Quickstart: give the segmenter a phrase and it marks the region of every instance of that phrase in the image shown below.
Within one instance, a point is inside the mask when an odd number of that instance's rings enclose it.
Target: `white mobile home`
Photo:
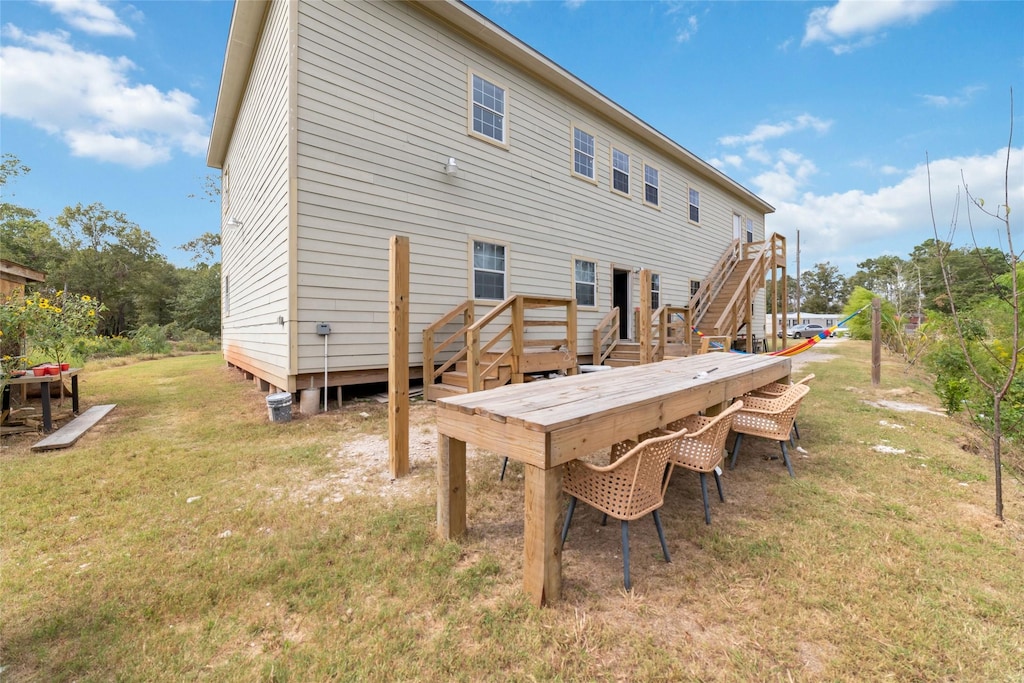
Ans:
[[[389,238],[398,235],[409,237],[411,364],[415,377],[424,360],[419,332],[467,301],[471,318],[515,295],[573,300],[577,319],[571,346],[584,358],[593,354],[592,331],[615,306],[622,312],[617,333],[622,339],[640,336],[634,312],[641,304],[687,306],[727,260],[723,254],[747,255],[748,245],[767,244],[763,221],[772,206],[460,2],[246,0],[235,5],[207,164],[222,171],[223,349],[227,362],[280,390],[293,391],[312,386],[340,385],[387,379]],[[735,302],[730,333],[743,325],[763,336],[763,295]],[[648,273],[651,300],[640,294],[640,273]],[[326,349],[317,324],[331,325]]]

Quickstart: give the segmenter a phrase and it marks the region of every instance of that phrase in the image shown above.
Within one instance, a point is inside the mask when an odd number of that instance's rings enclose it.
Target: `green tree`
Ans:
[[[180,269],[181,286],[172,304],[173,318],[182,330],[197,329],[219,337],[221,329],[221,267],[219,263],[209,265],[201,264],[191,269]]]
[[[804,272],[801,277],[802,293],[804,299],[803,308],[806,312],[823,313],[838,313],[842,308],[851,291],[846,278],[840,274],[838,267],[827,262],[815,264],[813,269]]]

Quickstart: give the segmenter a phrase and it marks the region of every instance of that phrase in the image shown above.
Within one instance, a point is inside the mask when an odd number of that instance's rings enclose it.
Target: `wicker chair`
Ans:
[[[755,396],[761,396],[771,398],[781,395],[794,385],[791,384],[776,383],[766,385],[748,393],[748,395]],[[808,384],[816,377],[812,372],[794,384]],[[796,438],[800,438],[798,425],[796,420],[794,420],[793,427],[793,432]],[[790,444],[794,443],[791,437]]]
[[[720,468],[724,460],[725,444],[733,422],[734,414],[743,408],[744,404],[742,400],[735,402],[719,415],[713,416],[692,415],[669,424],[667,429],[672,430],[686,429],[687,433],[682,438],[677,440],[670,461],[673,465],[699,473],[700,482],[706,525],[711,523],[706,477],[706,473],[710,472],[714,474],[720,500],[724,502],[724,497],[720,475]]]
[[[805,384],[797,384],[789,387],[786,392],[773,398],[768,398],[748,395],[743,398],[744,407],[733,416],[732,430],[736,436],[729,468],[734,468],[744,435],[756,436],[779,441],[785,464],[791,477],[795,477],[786,446],[789,439],[800,403],[811,389]]]
[[[665,492],[671,473],[670,459],[676,442],[685,434],[685,430],[649,438],[634,446],[620,458],[605,466],[598,466],[579,460],[570,461],[566,466],[563,481],[563,490],[571,497],[562,530],[561,542],[564,546],[577,501],[581,500],[605,514],[620,520],[621,527],[625,590],[631,590],[629,548],[629,522],[650,513],[653,517],[666,562],[671,562],[658,510],[663,505]]]

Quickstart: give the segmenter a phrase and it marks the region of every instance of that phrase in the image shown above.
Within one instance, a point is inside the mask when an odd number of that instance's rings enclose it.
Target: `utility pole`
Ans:
[[[796,324],[801,324],[801,284],[800,280],[801,276],[800,265],[800,232],[798,228],[797,233],[796,264]]]

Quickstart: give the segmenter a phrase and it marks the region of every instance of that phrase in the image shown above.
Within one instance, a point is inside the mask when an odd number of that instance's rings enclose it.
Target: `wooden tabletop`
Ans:
[[[437,400],[438,431],[541,467],[551,467],[724,402],[790,374],[790,358],[765,355],[712,353],[649,364],[513,385]]]
[[[36,376],[29,370],[25,375],[18,377],[10,377],[5,381],[11,385],[27,384],[50,383],[59,381],[63,378],[75,376],[81,372],[82,368],[71,368],[57,375],[48,375]]]

